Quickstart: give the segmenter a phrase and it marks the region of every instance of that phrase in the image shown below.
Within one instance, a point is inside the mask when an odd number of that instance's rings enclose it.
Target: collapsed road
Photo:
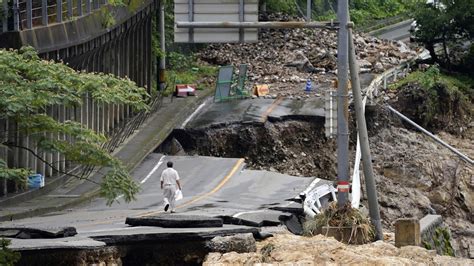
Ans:
[[[302,204],[292,201],[313,182],[314,178],[283,174],[272,171],[246,169],[244,158],[223,158],[204,156],[173,156],[157,153],[164,147],[159,147],[155,153],[151,153],[132,174],[142,187],[135,201],[126,204],[119,196],[116,203],[109,207],[103,199],[96,199],[79,207],[37,217],[1,223],[3,236],[14,235],[20,238],[13,238],[11,248],[22,252],[22,259],[19,265],[41,265],[61,262],[75,264],[79,261],[100,262],[108,258],[113,261],[131,265],[142,255],[146,257],[161,245],[178,245],[183,254],[176,257],[172,248],[164,248],[158,257],[154,256],[150,257],[150,262],[187,263],[200,263],[206,254],[204,242],[216,236],[224,236],[239,233],[252,233],[257,237],[261,236],[258,228],[262,226],[276,226],[287,222],[295,224],[294,213],[302,213]],[[223,112],[241,122],[265,124],[267,120],[282,119],[286,117],[312,117],[318,121],[323,121],[324,114],[320,100],[298,101],[261,99],[235,102],[231,104],[213,104],[209,102],[202,112],[188,122],[188,128],[204,125],[220,124],[224,121],[232,121],[229,117],[219,115],[213,118],[212,111],[217,112],[221,108],[232,108],[236,110]],[[163,200],[160,188],[159,177],[168,160],[173,161],[182,179],[184,198],[177,203],[177,214],[165,214],[163,210]],[[140,221],[165,221],[157,226],[140,226]],[[63,227],[68,227],[67,234],[58,233]],[[140,252],[136,251],[136,245],[146,245]],[[189,260],[186,255],[199,254]],[[223,221],[216,223],[216,217]],[[196,254],[191,250],[200,250]],[[317,184],[327,183],[322,180]],[[186,245],[179,245],[182,240]],[[33,230],[36,234],[28,234]],[[67,259],[62,254],[68,254]]]

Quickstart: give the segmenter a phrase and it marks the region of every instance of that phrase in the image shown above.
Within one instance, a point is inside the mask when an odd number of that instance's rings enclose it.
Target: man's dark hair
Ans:
[[[169,161],[167,163],[167,167],[171,167],[169,168],[173,167],[173,162]]]

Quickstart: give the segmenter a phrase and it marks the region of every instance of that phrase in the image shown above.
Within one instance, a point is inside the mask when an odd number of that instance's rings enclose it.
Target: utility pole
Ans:
[[[157,19],[159,31],[160,39],[160,48],[162,53],[160,59],[159,57],[158,78],[158,88],[161,92],[162,91],[164,90],[166,81],[165,82],[166,61],[166,57],[165,34],[165,3],[164,5],[165,0],[159,0],[159,14]]]
[[[313,0],[307,0],[307,7],[306,11],[307,11],[306,19],[308,22],[311,21],[312,17],[312,3],[311,1]]]
[[[348,31],[349,35],[349,61],[352,87],[355,110],[357,122],[357,127],[358,131],[362,157],[363,168],[365,179],[367,195],[369,206],[369,212],[372,224],[375,226],[376,240],[383,240],[383,235],[378,204],[377,193],[373,170],[366,123],[362,98],[359,75],[359,68],[357,62],[352,31],[352,23]]]
[[[348,6],[348,0],[338,0],[338,14],[339,26],[338,37],[337,70],[338,79],[337,102],[338,109],[337,112],[337,168],[337,187],[338,191],[337,198],[339,207],[343,206],[348,202],[349,186],[349,142],[348,119],[348,43],[348,27],[347,29],[349,15]]]

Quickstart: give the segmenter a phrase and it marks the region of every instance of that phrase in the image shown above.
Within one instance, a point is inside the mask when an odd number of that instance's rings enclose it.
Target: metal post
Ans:
[[[43,26],[47,26],[48,24],[48,4],[47,0],[42,0],[42,24]]]
[[[349,61],[351,77],[353,96],[354,103],[357,122],[357,128],[359,133],[359,137],[366,187],[367,195],[369,206],[369,211],[372,224],[375,226],[376,240],[383,240],[383,235],[378,204],[377,193],[373,170],[367,129],[361,92],[359,74],[359,68],[357,62],[352,32],[351,27],[348,32],[349,34]]]
[[[245,12],[244,0],[239,0],[239,22],[243,22],[245,21],[244,10]],[[243,28],[240,28],[239,31],[239,40],[242,44],[244,41],[244,34],[245,32]]]
[[[348,32],[347,28],[348,20],[348,0],[338,0],[338,18],[341,26],[338,32],[338,53],[337,60],[338,90],[337,92],[338,96],[337,105],[338,109],[337,116],[337,160],[338,200],[338,206],[342,207],[348,202],[349,182],[349,142],[348,119]]]
[[[86,0],[86,12],[88,15],[91,11],[91,0]]]
[[[306,10],[307,12],[306,19],[308,22],[311,21],[312,13],[312,4],[311,0],[307,0],[307,10]]]
[[[194,0],[188,0],[188,20],[189,22],[193,22],[194,20]],[[189,37],[189,42],[192,43],[194,42],[194,30],[193,28],[189,28],[188,31]]]
[[[27,0],[26,3],[26,27],[27,29],[31,29],[32,27],[32,0]]]
[[[77,14],[78,12],[77,16],[81,16],[83,15],[82,6],[82,0],[77,0]]]
[[[62,10],[63,9],[62,0],[57,0],[57,8],[56,13],[57,11],[56,17],[56,21],[57,23],[61,23],[63,21]]]
[[[165,83],[166,59],[166,55],[165,34],[165,5],[164,0],[160,0],[159,5],[159,14],[157,18],[159,22],[160,40],[160,48],[162,52],[159,61],[159,69],[158,75],[159,73],[158,83],[160,91],[163,91],[165,87]]]
[[[72,0],[67,0],[67,14],[68,18],[71,18],[73,15],[73,5]]]
[[[17,0],[13,0],[13,30],[15,31],[19,31],[20,27],[19,26],[20,18],[19,5],[19,1]]]
[[[1,31],[6,32],[8,31],[8,1],[4,0],[3,1],[3,7],[2,5],[3,11],[2,26],[3,30]]]

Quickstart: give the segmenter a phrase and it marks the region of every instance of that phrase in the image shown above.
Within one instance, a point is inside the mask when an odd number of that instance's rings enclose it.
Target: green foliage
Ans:
[[[82,105],[84,95],[88,95],[98,103],[125,104],[130,106],[137,111],[147,111],[149,108],[146,102],[149,97],[144,88],[139,87],[129,79],[121,79],[109,74],[77,72],[63,64],[40,60],[32,47],[25,47],[18,51],[12,51],[0,50],[0,115],[0,119],[10,119],[17,122],[19,131],[30,136],[35,142],[40,151],[61,153],[72,162],[83,165],[105,167],[110,170],[101,183],[101,194],[107,198],[110,205],[117,195],[123,194],[126,201],[132,200],[138,189],[138,185],[133,181],[123,165],[101,147],[107,138],[73,121],[58,122],[45,113],[51,106],[62,105],[70,107]],[[23,180],[30,172],[26,169],[9,169],[4,161],[0,161],[0,177],[7,177],[11,179]],[[10,143],[3,139],[4,145],[18,147],[18,143]],[[58,134],[67,136],[68,141],[55,138]]]
[[[171,93],[174,89],[176,84],[189,84],[193,83],[197,85],[197,89],[200,90],[211,87],[215,87],[215,80],[217,72],[217,68],[212,66],[200,65],[195,62],[190,62],[190,65],[186,68],[181,69],[183,70],[172,70],[168,71],[167,82],[169,90],[166,94]]]
[[[23,168],[17,169],[13,168],[8,168],[7,164],[4,160],[0,159],[0,179],[4,179],[11,180],[15,181],[17,184],[21,184],[25,186],[26,186],[27,179],[28,177],[31,173],[28,169],[21,169]]]
[[[431,239],[424,239],[422,243],[426,249],[432,250],[432,249],[436,250],[438,254],[448,256],[455,256],[455,253],[450,241],[451,237],[447,227],[437,227],[434,232],[434,233],[431,237]]]
[[[431,244],[426,241],[424,241],[422,242],[424,247],[425,247],[425,249],[431,250],[432,248]]]
[[[0,238],[0,265],[5,266],[13,266],[20,260],[21,256],[22,255],[18,252],[13,251],[9,248],[7,247],[10,245],[11,241],[7,239],[2,238],[1,240]]]
[[[416,71],[411,73],[406,77],[398,82],[390,86],[391,89],[400,89],[405,86],[409,84],[415,83],[420,84],[423,88],[428,89],[433,88],[436,84],[440,84],[448,89],[450,95],[456,95],[460,93],[459,97],[463,98],[464,100],[471,101],[474,97],[474,79],[470,76],[459,74],[446,74],[442,72],[437,66],[431,66],[428,70],[424,71]]]
[[[447,0],[442,0],[437,4],[433,4],[419,3],[416,7],[412,9],[412,16],[416,21],[417,25],[417,29],[414,33],[415,37],[419,42],[423,43],[430,52],[432,59],[443,67],[449,69],[453,69],[470,73],[474,73],[474,69],[462,66],[467,61],[473,60],[469,58],[472,54],[467,53],[461,56],[468,58],[458,60],[458,54],[448,49],[458,44],[461,50],[466,50],[465,45],[474,41],[474,27],[472,21],[474,21],[474,2],[471,0],[461,0],[457,1]]]
[[[296,15],[297,8],[296,7],[296,1],[292,0],[264,0],[259,4],[266,4],[267,10],[267,11],[272,12],[280,12],[291,15]]]
[[[181,53],[174,52],[170,52],[167,56],[169,68],[178,71],[187,70],[185,69],[190,69],[196,60],[195,56],[194,55],[190,55],[188,56]]]
[[[474,79],[468,76],[458,75],[449,75],[442,73],[438,67],[433,66],[426,71],[419,71],[413,72],[405,78],[397,83],[391,86],[390,89],[398,91],[398,104],[402,105],[397,107],[401,109],[406,109],[406,114],[417,123],[430,130],[442,129],[454,134],[460,134],[459,129],[469,123],[474,111],[471,104],[474,99]]]

